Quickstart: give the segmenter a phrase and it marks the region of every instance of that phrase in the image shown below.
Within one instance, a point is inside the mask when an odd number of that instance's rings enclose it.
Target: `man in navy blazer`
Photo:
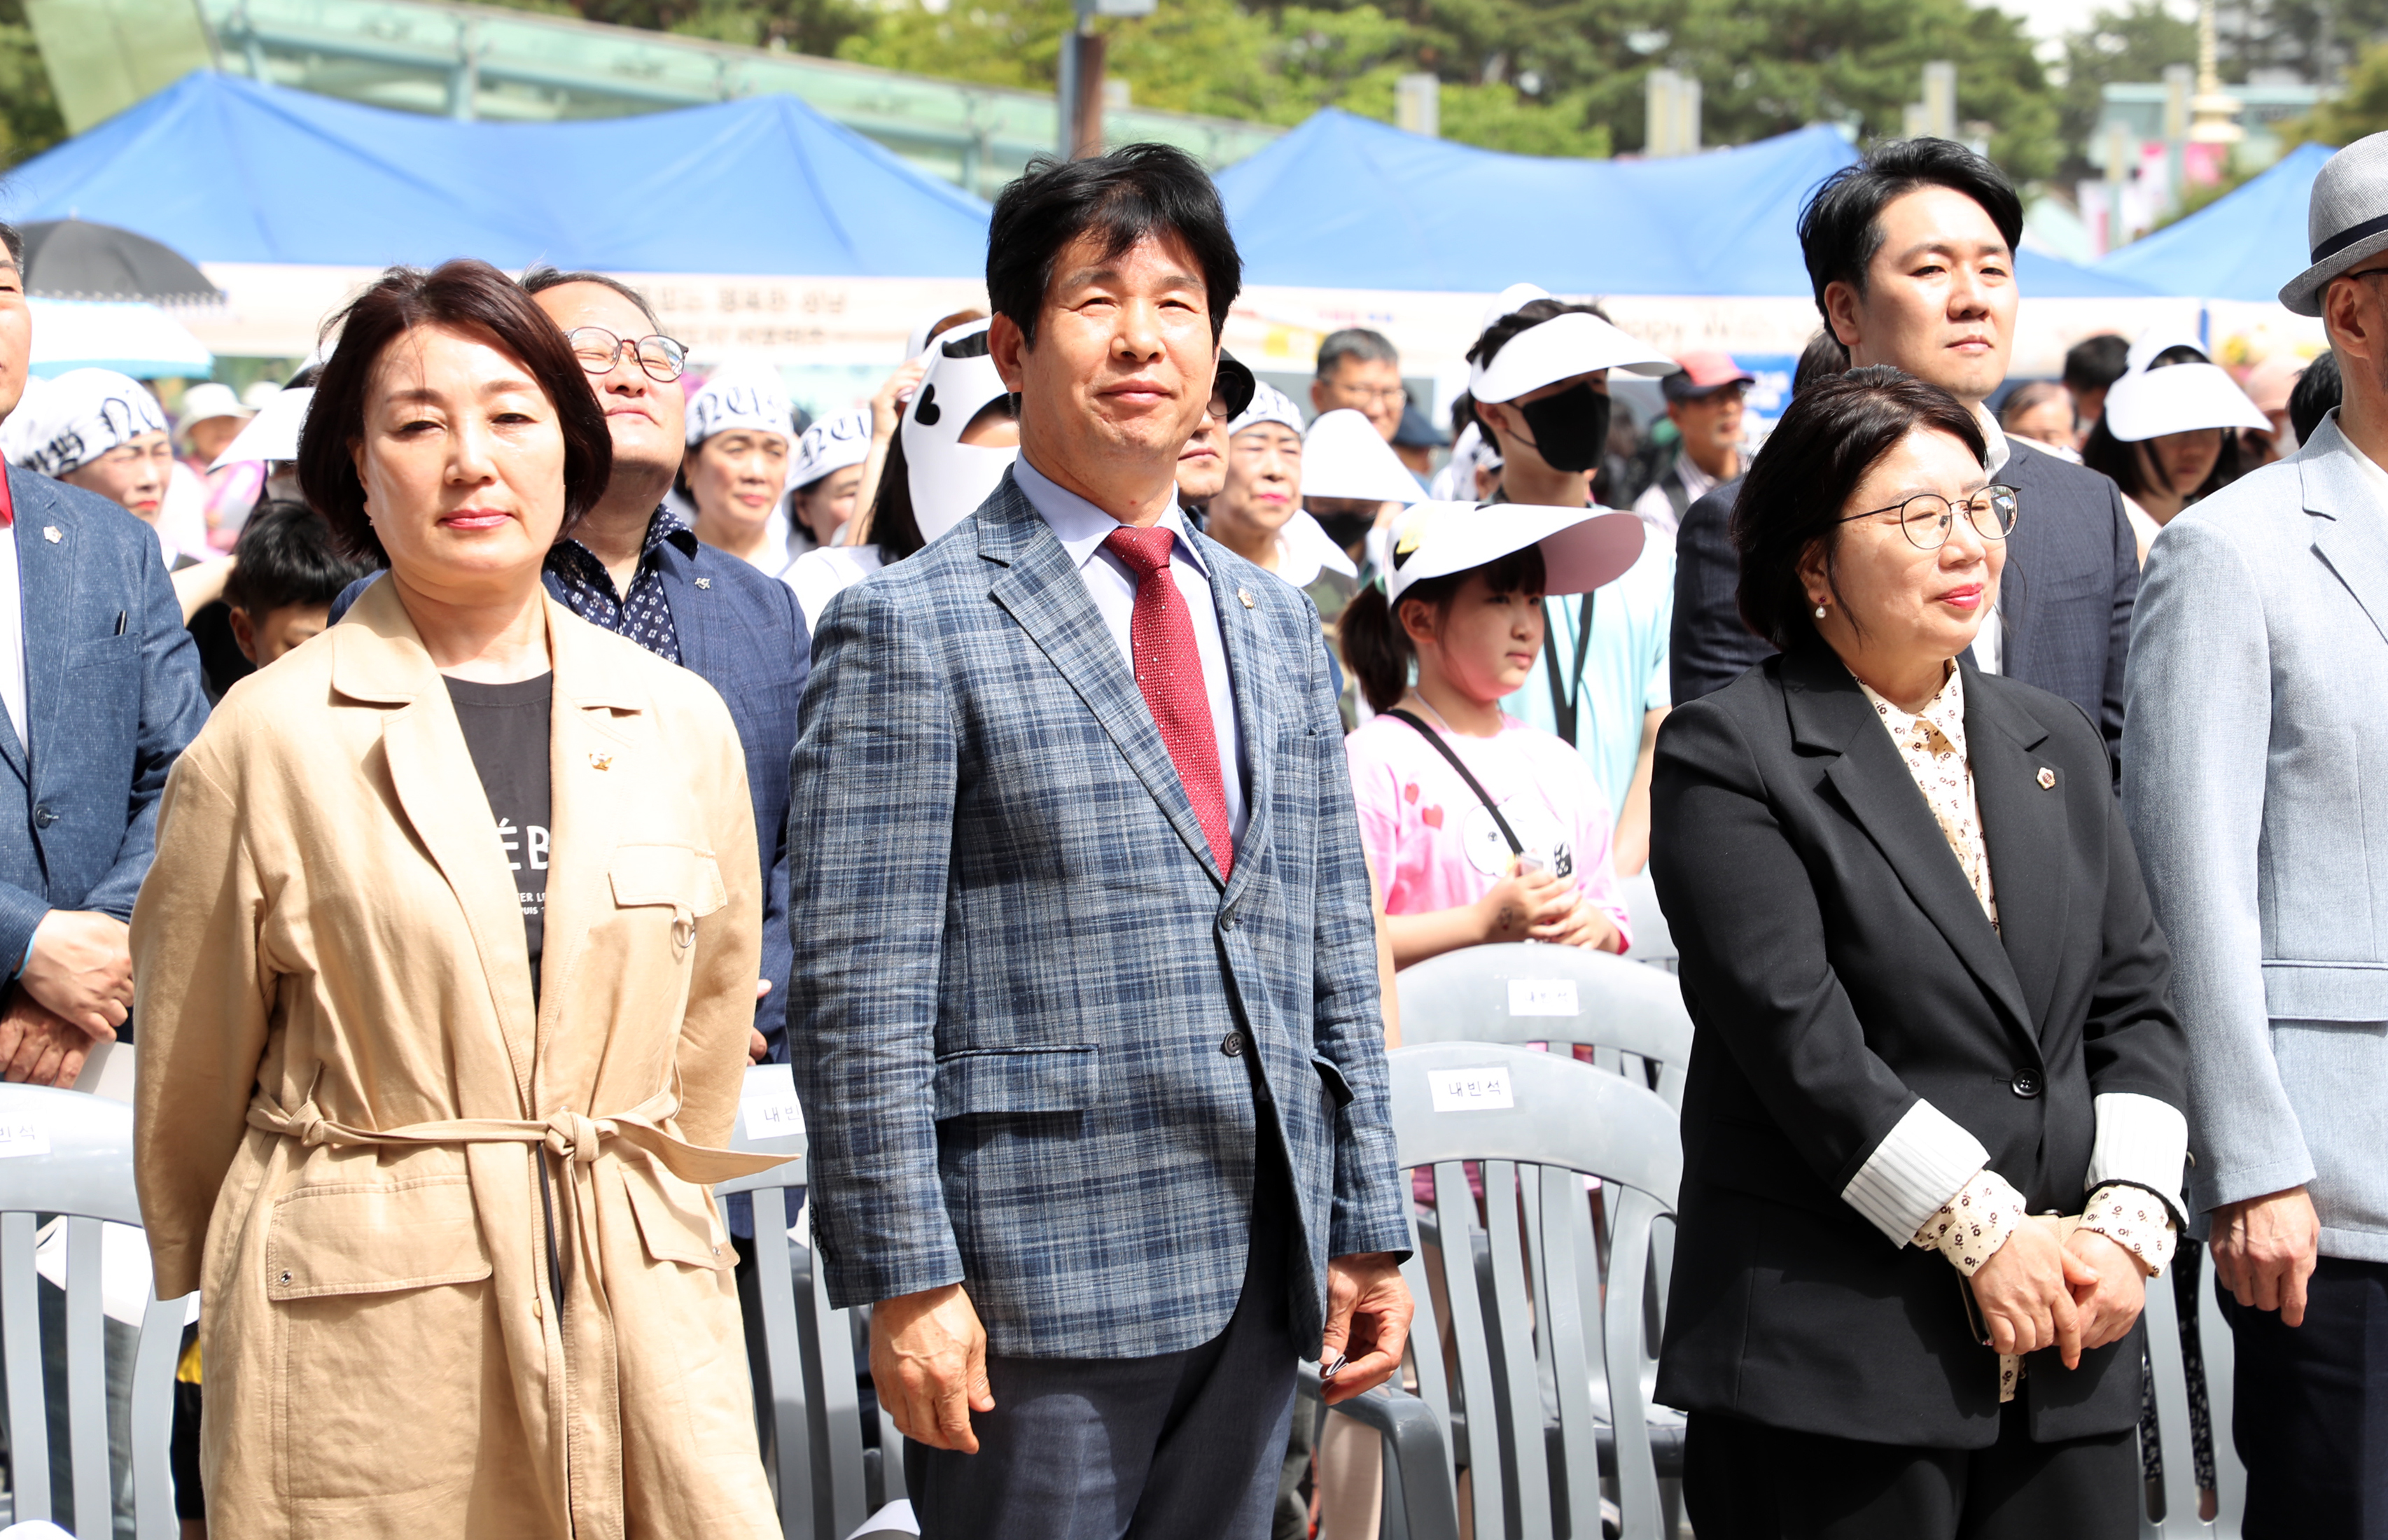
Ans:
[[[1799,231],[1819,311],[1854,365],[1888,364],[1941,387],[1975,409],[1990,444],[1990,475],[2019,492],[2019,522],[2011,536],[1998,608],[1970,652],[1975,664],[2073,700],[2101,727],[2111,752],[2121,743],[2126,656],[2139,579],[2137,551],[2115,485],[2104,476],[2004,435],[1980,403],[2002,382],[2009,363],[2017,300],[2013,261],[2024,214],[2014,188],[1989,161],[1950,141],[1920,138],[1887,146],[1825,182],[1804,210]],[[1728,528],[1740,480],[1715,489],[1688,510],[1677,534],[1676,597],[1670,649],[1671,694],[1679,706],[1728,684],[1775,650],[1746,629],[1734,605],[1739,566]]]
[[[784,1016],[794,952],[786,923],[788,770],[809,661],[808,629],[792,589],[741,559],[704,544],[663,503],[683,457],[684,399],[676,374],[652,342],[660,328],[641,296],[612,277],[533,268],[522,282],[543,310],[578,343],[590,342],[583,364],[595,364],[603,337],[616,345],[590,378],[606,415],[616,455],[604,499],[551,553],[542,577],[551,593],[578,615],[699,674],[721,695],[742,737],[763,867],[765,903],[761,976],[768,989],[757,1000],[753,1057],[785,1063]],[[331,613],[336,623],[373,579],[345,590]],[[733,1228],[743,1237],[746,1200],[732,1200]]]
[[[0,1012],[0,1062],[9,1081],[70,1085],[94,1042],[130,1037],[131,968],[125,924],[153,857],[157,804],[172,763],[207,716],[195,646],[183,625],[156,533],[116,503],[12,465],[6,471],[6,526],[0,534],[0,964],[9,983]],[[17,231],[0,226],[0,419],[15,410],[25,389],[32,330]]]
[[[1408,1203],[1394,1161],[1370,907],[1333,688],[1306,597],[1188,527],[1175,503],[1177,457],[1211,401],[1220,334],[1240,266],[1211,180],[1180,150],[1149,144],[1030,172],[997,200],[988,238],[992,356],[1020,404],[1020,456],[989,500],[941,540],[842,592],[825,608],[794,768],[792,921],[824,944],[794,982],[789,1028],[807,1128],[815,1245],[832,1304],[871,1304],[871,1374],[899,1432],[922,1540],[1258,1540],[1268,1533],[1301,1356],[1325,1356],[1330,1402],[1365,1391],[1398,1368],[1412,1306],[1395,1266],[1409,1245]]]

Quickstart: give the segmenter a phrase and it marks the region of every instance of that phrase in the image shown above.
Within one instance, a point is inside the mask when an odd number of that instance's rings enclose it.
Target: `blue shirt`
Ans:
[[[1549,643],[1518,692],[1502,701],[1503,709],[1530,725],[1555,733],[1558,729],[1547,669],[1552,648],[1559,662],[1562,694],[1577,698],[1575,745],[1607,799],[1612,821],[1620,815],[1636,769],[1646,712],[1670,706],[1669,641],[1674,597],[1674,554],[1670,541],[1650,539],[1633,566],[1594,594],[1554,596],[1543,601]],[[1590,639],[1580,663],[1576,655],[1582,607],[1589,601],[1593,613]]]

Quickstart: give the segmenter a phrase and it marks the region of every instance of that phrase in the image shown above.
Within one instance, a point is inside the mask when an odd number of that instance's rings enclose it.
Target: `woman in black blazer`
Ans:
[[[1726,688],[1671,714],[1657,745],[1652,866],[1697,1031],[1682,1118],[1687,1163],[1658,1399],[1690,1412],[1686,1493],[1701,1540],[2120,1538],[2134,1534],[2140,1374],[2137,1325],[2145,1282],[2170,1259],[2185,1145],[2182,1038],[2167,999],[2169,964],[2115,801],[2102,735],[2075,704],[1975,667],[2012,528],[2031,514],[1994,480],[1980,423],[1950,396],[1889,368],[1864,368],[1802,390],[1755,461],[1734,515],[1743,617],[1784,650]]]

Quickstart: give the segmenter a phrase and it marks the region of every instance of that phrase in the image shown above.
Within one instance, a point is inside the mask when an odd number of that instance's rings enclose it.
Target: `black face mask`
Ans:
[[[1598,467],[1606,452],[1611,414],[1611,399],[1585,383],[1545,399],[1518,407],[1534,437],[1534,446],[1543,460],[1555,470],[1582,473]]]
[[[1353,550],[1365,539],[1373,525],[1373,516],[1366,514],[1322,514],[1314,516],[1337,546],[1348,552]]]

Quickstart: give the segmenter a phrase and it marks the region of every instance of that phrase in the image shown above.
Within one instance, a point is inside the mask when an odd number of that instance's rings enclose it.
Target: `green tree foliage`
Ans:
[[[2094,174],[2087,153],[2103,118],[2102,89],[2109,83],[2160,82],[2166,67],[2193,63],[2197,54],[2196,26],[2169,13],[2161,0],[2132,0],[2125,8],[2098,10],[2084,29],[2065,38],[2060,101],[2060,129],[2064,149],[2061,171],[2075,179]],[[2243,80],[2243,65],[2235,57],[2221,59],[2219,71],[2229,82]]]
[[[1342,9],[1245,10],[1232,0],[1166,0],[1151,18],[1104,19],[1107,74],[1127,81],[1133,102],[1142,106],[1292,125],[1328,105],[1391,121],[1396,77],[1417,67],[1418,31],[1365,3]],[[914,1],[881,13],[871,30],[847,39],[839,57],[881,67],[1040,91],[1052,89],[1058,78],[1060,41],[1071,21],[1069,0],[955,0],[938,12]],[[1602,155],[1608,151],[1607,126],[1588,121],[1583,94],[1543,103],[1504,83],[1445,87],[1441,111],[1445,136],[1487,147],[1545,155]]]
[[[50,81],[19,0],[0,0],[0,167],[14,165],[54,146],[66,137],[65,124],[54,99]]]
[[[2365,48],[2346,77],[2343,90],[2335,97],[2323,101],[2305,118],[2285,127],[2284,143],[2313,141],[2342,146],[2366,135],[2388,130],[2388,44],[2375,44]]]
[[[871,27],[873,13],[867,0],[478,0],[519,9],[576,16],[587,20],[666,32],[749,46],[780,46],[802,53],[832,56],[845,40]]]

